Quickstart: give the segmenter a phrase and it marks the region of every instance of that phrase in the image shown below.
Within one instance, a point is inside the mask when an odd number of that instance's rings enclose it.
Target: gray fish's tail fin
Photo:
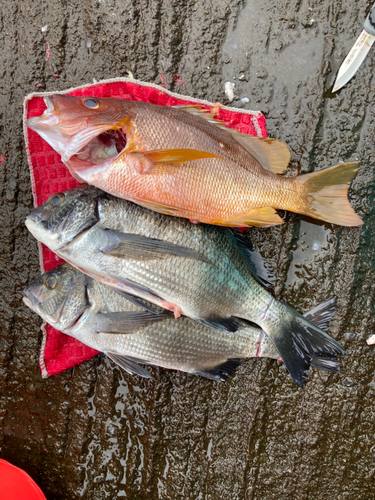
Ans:
[[[345,351],[341,345],[320,328],[287,305],[277,301],[273,301],[266,311],[260,325],[275,344],[285,365],[294,381],[300,386],[303,386],[307,379],[309,371],[309,367],[313,365],[319,368],[328,369],[330,364],[328,361],[331,360],[331,371],[337,371],[338,367],[336,360],[338,354],[344,355]]]

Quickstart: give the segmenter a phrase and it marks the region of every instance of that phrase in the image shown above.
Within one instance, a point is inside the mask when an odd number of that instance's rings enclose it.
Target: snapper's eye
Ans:
[[[99,101],[98,101],[94,99],[90,98],[86,100],[85,99],[84,104],[85,106],[92,109],[95,109],[99,107]]]
[[[57,283],[57,279],[53,276],[47,276],[44,281],[44,285],[49,289],[53,289],[56,285]]]
[[[50,200],[51,205],[56,206],[58,205],[64,200],[65,196],[63,193],[59,193],[51,196],[49,202]]]

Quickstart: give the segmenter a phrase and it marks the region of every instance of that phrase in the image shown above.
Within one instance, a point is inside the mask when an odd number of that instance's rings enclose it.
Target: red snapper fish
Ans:
[[[289,147],[277,140],[252,137],[228,128],[198,106],[167,107],[113,98],[81,97],[57,94],[44,98],[47,108],[42,116],[30,118],[27,125],[42,137],[58,152],[74,177],[81,182],[86,182],[114,195],[134,202],[159,212],[210,224],[241,227],[255,226],[266,227],[284,223],[275,210],[286,210],[344,226],[357,226],[363,223],[351,206],[347,197],[348,188],[359,166],[357,162],[350,162],[292,178],[280,176],[286,169],[290,159]]]

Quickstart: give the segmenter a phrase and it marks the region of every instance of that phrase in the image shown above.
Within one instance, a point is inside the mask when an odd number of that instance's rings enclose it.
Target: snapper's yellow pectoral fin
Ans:
[[[145,167],[142,173],[151,172],[153,165],[167,163],[172,165],[171,166],[180,164],[196,160],[211,158],[221,158],[213,153],[191,149],[169,149],[167,150],[137,151],[133,151],[131,155],[137,155],[145,165]]]
[[[263,207],[263,208],[251,210],[245,213],[235,215],[235,216],[229,219],[223,219],[219,221],[214,223],[219,225],[235,227],[247,227],[251,226],[260,227],[270,227],[276,225],[283,224],[284,222],[279,216],[273,208],[269,207]]]

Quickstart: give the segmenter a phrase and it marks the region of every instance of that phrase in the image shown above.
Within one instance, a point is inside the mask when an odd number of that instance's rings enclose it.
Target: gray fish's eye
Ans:
[[[47,276],[44,281],[44,286],[45,284],[46,288],[51,289],[55,288],[55,287],[57,283],[57,279],[53,276]]]
[[[50,201],[51,205],[56,206],[58,205],[64,200],[65,196],[63,193],[59,193],[54,195],[50,198]]]
[[[97,100],[93,99],[86,99],[88,100],[84,101],[84,105],[89,108],[98,108],[99,104],[99,102]]]

